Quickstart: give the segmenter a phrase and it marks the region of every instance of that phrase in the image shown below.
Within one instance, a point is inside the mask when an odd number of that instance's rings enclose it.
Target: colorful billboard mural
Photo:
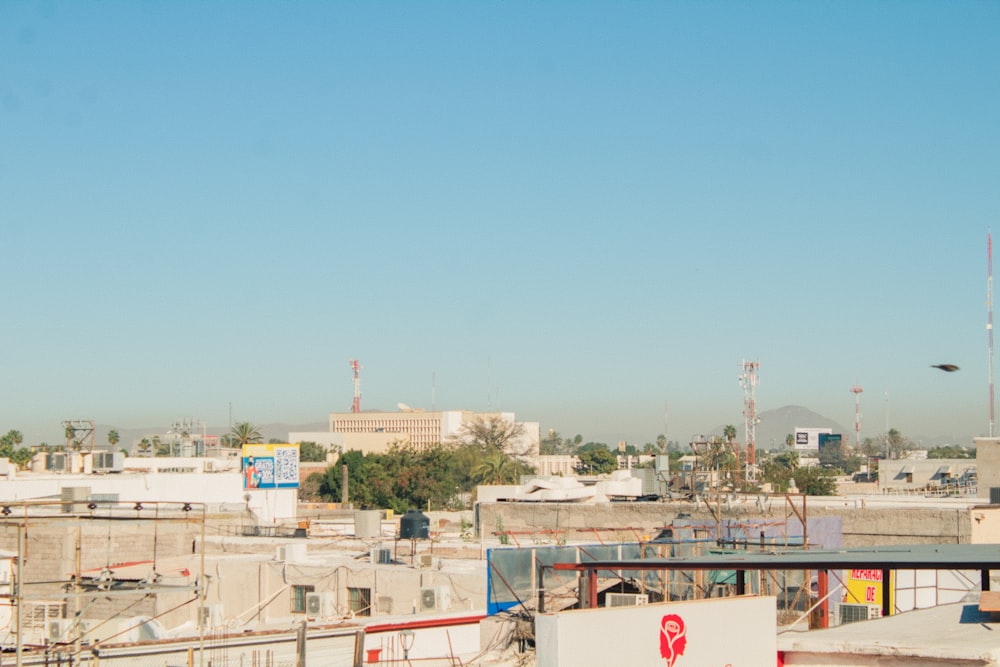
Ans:
[[[248,444],[243,446],[243,460],[242,464],[244,489],[260,489],[299,488],[299,444]]]

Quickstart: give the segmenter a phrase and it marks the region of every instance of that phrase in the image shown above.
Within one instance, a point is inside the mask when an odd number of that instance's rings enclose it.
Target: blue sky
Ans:
[[[163,425],[191,416],[222,428],[232,418],[260,423],[316,423],[352,404],[351,358],[362,362],[362,408],[495,409],[588,439],[648,441],[664,431],[679,442],[726,423],[742,424],[743,394],[737,380],[743,359],[760,361],[759,411],[800,404],[850,427],[854,418],[853,384],[862,384],[863,435],[876,435],[889,424],[912,436],[985,434],[987,427],[986,238],[1000,211],[1000,2],[19,2],[0,2],[0,236],[4,285],[0,326],[0,432],[17,427],[31,441],[59,442],[64,419],[90,419],[119,429]],[[928,367],[947,361],[963,368],[949,375]]]

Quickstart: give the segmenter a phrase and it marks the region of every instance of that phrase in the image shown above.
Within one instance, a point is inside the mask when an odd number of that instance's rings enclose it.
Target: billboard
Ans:
[[[299,444],[246,444],[243,448],[242,468],[244,489],[260,489],[299,488]]]
[[[797,451],[809,450],[818,451],[819,447],[819,434],[832,434],[832,428],[806,428],[796,427],[794,434],[794,449]]]
[[[818,447],[821,454],[829,450],[830,455],[837,455],[840,451],[842,443],[842,434],[822,433],[818,434]]]
[[[844,581],[845,588],[843,602],[850,604],[863,604],[871,606],[879,616],[883,607],[883,571],[879,569],[860,569],[856,568],[847,571]],[[889,609],[893,609],[892,586],[893,571],[889,571],[890,581],[890,602]]]

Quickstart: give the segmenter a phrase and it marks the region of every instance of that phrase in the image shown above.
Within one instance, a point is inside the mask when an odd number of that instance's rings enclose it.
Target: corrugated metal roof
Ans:
[[[884,569],[1000,569],[1000,545],[906,545],[880,548],[855,548],[838,550],[745,552],[707,555],[684,558],[629,560],[556,564],[552,567],[557,570],[621,570],[732,569],[755,570],[808,569],[846,569],[856,567]]]

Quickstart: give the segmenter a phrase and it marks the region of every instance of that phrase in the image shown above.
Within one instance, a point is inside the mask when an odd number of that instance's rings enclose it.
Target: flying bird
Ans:
[[[940,369],[947,372],[953,372],[959,370],[959,366],[952,364],[940,364],[938,365],[932,365],[931,367]]]

